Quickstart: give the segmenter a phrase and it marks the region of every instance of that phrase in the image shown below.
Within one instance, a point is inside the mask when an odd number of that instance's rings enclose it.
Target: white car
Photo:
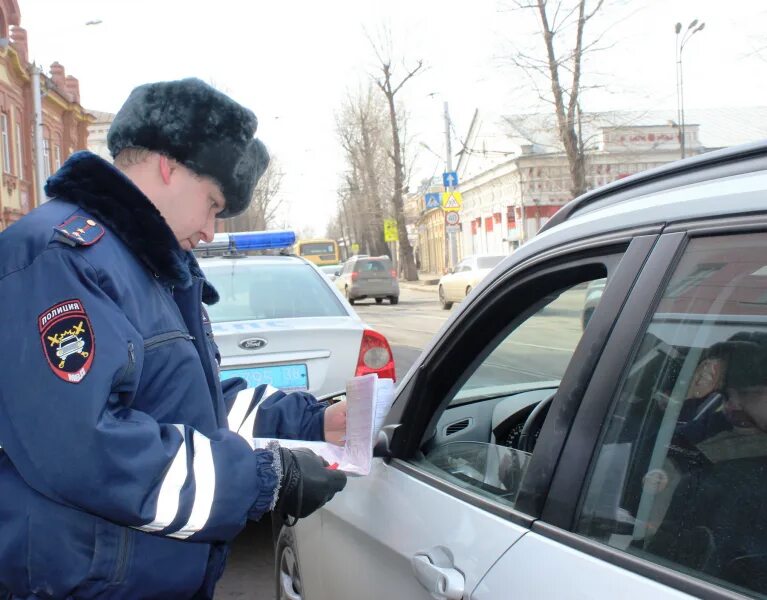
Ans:
[[[467,257],[460,261],[453,270],[441,277],[438,283],[438,296],[440,303],[445,310],[451,308],[454,302],[461,302],[477,285],[505,256],[501,255],[489,255],[483,256],[478,255]]]
[[[336,264],[332,265],[321,265],[317,268],[331,280],[329,281],[335,281],[338,275],[343,268],[343,264]]]
[[[505,259],[455,311],[399,384],[394,403],[379,434],[370,475],[349,478],[346,488],[319,510],[276,536],[277,597],[316,600],[363,598],[370,600],[611,599],[763,598],[767,596],[767,254],[767,142],[757,144],[714,152],[619,180],[567,203],[536,236]],[[598,298],[589,293],[589,282],[607,281]],[[593,310],[584,328],[582,316],[587,301]]]
[[[356,375],[375,373],[388,378],[394,378],[394,359],[385,337],[365,324],[328,279],[309,261],[293,255],[245,255],[244,251],[255,234],[228,234],[223,244],[227,251],[225,256],[216,255],[216,244],[222,243],[222,234],[216,234],[218,239],[207,245],[201,244],[197,251],[199,263],[207,279],[214,285],[220,296],[219,302],[207,308],[215,340],[221,355],[221,379],[236,376],[244,377],[250,386],[267,383],[286,391],[305,390],[317,396],[324,396],[344,390],[347,380]],[[232,252],[232,244],[239,248]]]

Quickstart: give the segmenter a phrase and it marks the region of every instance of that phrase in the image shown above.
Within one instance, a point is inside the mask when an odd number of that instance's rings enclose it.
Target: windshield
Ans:
[[[489,256],[487,257],[478,257],[477,264],[479,269],[491,269],[506,257],[502,256]]]
[[[205,274],[220,294],[220,302],[207,308],[212,322],[286,318],[343,316],[347,314],[339,300],[328,286],[327,280],[319,275],[311,266],[303,264],[258,264],[232,260],[229,264],[206,267],[202,264]]]

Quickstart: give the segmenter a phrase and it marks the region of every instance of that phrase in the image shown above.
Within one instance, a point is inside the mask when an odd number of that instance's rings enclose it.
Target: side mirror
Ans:
[[[334,277],[336,277],[340,276],[341,272],[339,271],[335,271],[334,273]]]
[[[385,425],[379,432],[373,448],[373,457],[386,459],[391,457],[391,441],[395,431],[399,426],[399,424]]]
[[[445,270],[445,274],[452,274],[454,272],[453,268],[446,268]]]

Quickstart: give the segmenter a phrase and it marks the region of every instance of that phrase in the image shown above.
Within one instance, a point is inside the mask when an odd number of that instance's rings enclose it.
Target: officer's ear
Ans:
[[[164,155],[159,155],[159,164],[160,174],[163,181],[166,185],[170,183],[170,179],[172,174],[176,170],[177,166],[176,162],[172,159]]]

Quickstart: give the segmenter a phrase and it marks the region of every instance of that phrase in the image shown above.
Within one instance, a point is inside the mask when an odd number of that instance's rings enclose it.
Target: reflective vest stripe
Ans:
[[[270,385],[266,385],[261,392],[261,396],[256,405],[237,431],[239,435],[249,440],[253,438],[256,416],[261,403],[275,393],[279,393],[278,389]]]
[[[137,528],[146,531],[158,531],[169,526],[176,517],[179,508],[181,489],[187,478],[187,450],[184,427],[180,425],[175,425],[182,437],[182,442],[163,480],[158,497],[156,516],[152,522]]]
[[[195,481],[195,495],[193,507],[188,521],[182,528],[170,535],[170,537],[184,539],[197,532],[205,526],[210,516],[214,499],[216,482],[215,469],[210,439],[195,431],[193,438],[194,447],[193,470]]]
[[[254,392],[253,388],[248,388],[239,392],[231,409],[227,418],[229,429],[236,432],[246,417],[247,411],[252,402]]]

